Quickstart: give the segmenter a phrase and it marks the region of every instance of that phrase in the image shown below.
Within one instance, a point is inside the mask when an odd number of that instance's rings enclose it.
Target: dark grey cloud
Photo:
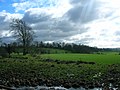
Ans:
[[[46,28],[41,27],[43,28],[40,27],[42,26],[41,23],[38,24],[36,29],[38,30],[36,30],[36,34],[38,37],[37,38],[41,40],[41,38],[44,40],[53,40],[57,41],[55,40],[66,39],[64,38],[70,37],[76,34],[85,32],[87,30],[85,30],[80,27],[78,28],[77,26],[69,24],[71,22],[67,23],[67,21],[65,25],[65,21],[64,20],[60,22],[58,21],[56,25],[52,22],[54,21],[50,22],[54,24],[49,26],[48,22],[47,25],[45,22],[43,26],[45,27],[46,24]]]
[[[50,29],[51,25],[52,27],[51,23],[53,22],[49,21],[42,21],[44,22],[39,21],[38,23],[34,23],[33,25],[31,24],[33,29],[36,30],[46,30]]]
[[[42,13],[37,13],[37,10],[35,14],[34,12],[32,15],[32,11],[27,11],[24,15],[23,20],[31,24],[34,23],[43,22],[49,20],[49,19],[51,16],[52,15],[47,15],[47,14],[40,12]]]
[[[98,18],[97,11],[97,5],[98,5],[96,1],[94,0],[71,0],[71,4],[73,5],[73,9],[72,7],[65,15],[67,17],[72,21],[74,22],[78,22],[85,23],[93,20],[97,18]]]
[[[64,32],[72,31],[76,29],[75,28],[77,29],[72,22],[71,22],[67,20],[60,20],[62,21],[58,21],[53,25],[55,25],[55,29],[60,30],[62,30]]]
[[[86,29],[82,28],[84,27],[81,27],[80,23],[74,23],[68,19],[67,19],[64,17],[56,18],[52,18],[52,16],[48,14],[37,12],[36,11],[34,15],[32,11],[28,11],[30,12],[26,12],[24,15],[23,20],[24,20],[32,26],[33,30],[34,30],[37,37],[36,36],[36,40],[43,41],[57,41],[59,40],[68,38],[74,35],[80,33],[78,34],[86,32]]]
[[[10,36],[9,37],[5,36],[1,38],[2,43],[10,43],[15,41],[16,39],[14,37]]]

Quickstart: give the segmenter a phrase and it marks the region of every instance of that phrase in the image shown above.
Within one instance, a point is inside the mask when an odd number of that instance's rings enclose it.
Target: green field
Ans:
[[[111,64],[120,63],[120,55],[117,54],[119,53],[112,53],[108,52],[110,53],[98,54],[44,54],[40,56],[43,58],[48,58],[62,60],[68,60],[77,61],[75,60],[79,61],[77,60],[82,61],[94,62],[104,64]]]

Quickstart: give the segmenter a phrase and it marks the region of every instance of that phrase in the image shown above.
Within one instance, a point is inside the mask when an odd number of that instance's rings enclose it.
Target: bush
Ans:
[[[0,50],[0,56],[3,57],[9,57],[9,56],[5,48],[1,47]]]

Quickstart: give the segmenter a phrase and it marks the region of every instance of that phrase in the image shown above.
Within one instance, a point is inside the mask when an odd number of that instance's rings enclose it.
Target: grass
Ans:
[[[43,51],[45,51],[50,54],[53,54],[58,53],[56,54],[65,53],[71,53],[71,52],[66,50],[56,49],[46,48],[42,48]]]
[[[41,55],[41,57],[46,58],[56,59],[61,60],[74,60],[74,61],[78,60],[92,62],[90,61],[103,64],[113,64],[120,63],[120,55],[119,55],[115,53],[106,53],[104,54],[45,54]]]

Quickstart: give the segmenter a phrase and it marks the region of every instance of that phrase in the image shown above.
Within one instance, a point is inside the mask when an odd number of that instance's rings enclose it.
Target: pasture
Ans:
[[[79,61],[94,62],[102,64],[116,64],[120,63],[120,54],[119,56],[117,52],[104,52],[106,53],[98,54],[44,54],[40,56],[43,58],[48,58],[60,60],[66,60]]]

